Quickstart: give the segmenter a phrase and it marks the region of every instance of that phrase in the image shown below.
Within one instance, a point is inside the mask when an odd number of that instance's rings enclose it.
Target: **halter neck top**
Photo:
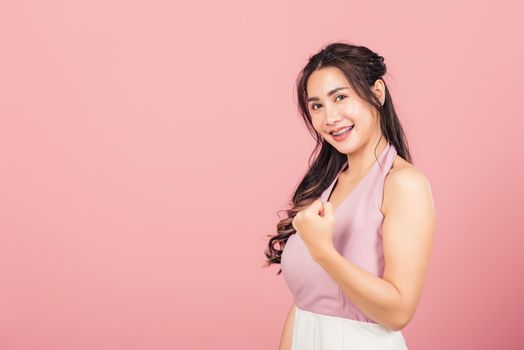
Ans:
[[[388,142],[378,159],[379,163],[375,161],[366,174],[343,201],[338,205],[334,212],[336,220],[333,236],[333,243],[336,250],[349,261],[377,276],[382,277],[384,270],[384,259],[382,241],[382,225],[384,217],[380,209],[382,203],[384,183],[385,178],[392,166],[397,152],[393,145]],[[293,234],[288,238],[281,257],[281,268],[286,283],[293,296],[295,305],[304,310],[326,315],[336,316],[361,321],[377,323],[360,311],[357,307],[320,265],[312,259],[305,244],[298,234]],[[320,199],[324,202],[328,200],[341,172],[349,166],[347,160],[345,165],[339,172],[328,188],[321,194]]]

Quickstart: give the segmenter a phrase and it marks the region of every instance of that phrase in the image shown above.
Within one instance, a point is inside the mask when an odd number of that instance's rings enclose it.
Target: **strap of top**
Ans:
[[[397,154],[397,152],[395,148],[392,144],[388,143],[388,148],[385,156],[384,161],[379,164],[378,169],[373,182],[374,193],[373,197],[375,198],[376,205],[379,210],[381,208],[383,196],[385,178],[391,169]]]

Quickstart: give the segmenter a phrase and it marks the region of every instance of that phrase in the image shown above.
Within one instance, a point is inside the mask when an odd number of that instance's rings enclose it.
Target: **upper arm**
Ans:
[[[390,173],[386,178],[384,188],[384,219],[382,229],[384,256],[384,271],[383,278],[394,285],[401,295],[401,304],[398,311],[402,317],[401,328],[405,326],[413,316],[422,291],[431,253],[431,249],[435,226],[435,209],[429,182],[424,175],[412,167],[406,167]]]

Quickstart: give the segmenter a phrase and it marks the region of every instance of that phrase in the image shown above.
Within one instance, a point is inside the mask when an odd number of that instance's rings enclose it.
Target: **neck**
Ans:
[[[345,170],[345,176],[349,181],[359,179],[366,175],[369,170],[377,160],[387,146],[387,141],[383,135],[380,139],[380,135],[372,140],[359,149],[347,155],[348,159],[348,169]],[[376,145],[379,138],[380,142]]]

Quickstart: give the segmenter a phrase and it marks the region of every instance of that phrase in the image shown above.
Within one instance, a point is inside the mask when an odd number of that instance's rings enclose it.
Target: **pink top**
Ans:
[[[376,276],[383,277],[384,263],[382,240],[382,224],[384,217],[380,210],[383,194],[384,180],[392,165],[397,153],[393,145],[388,143],[378,158],[383,169],[375,162],[364,177],[335,210],[334,214],[336,218],[333,240],[335,249],[348,260],[353,263]],[[304,243],[298,234],[293,234],[288,239],[281,257],[281,267],[284,278],[292,294],[297,307],[308,311],[362,321],[376,323],[359,310],[321,266],[312,259]],[[347,166],[347,162],[330,185],[322,194],[320,198],[323,202],[327,201],[340,174]]]

